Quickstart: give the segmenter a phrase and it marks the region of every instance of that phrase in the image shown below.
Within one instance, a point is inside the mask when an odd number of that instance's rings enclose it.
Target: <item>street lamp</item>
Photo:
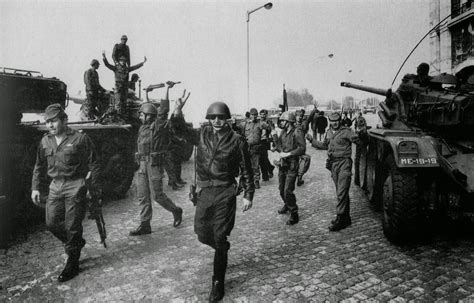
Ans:
[[[250,11],[247,11],[247,16],[246,20],[247,26],[247,109],[250,108],[250,82],[249,77],[250,79],[249,66],[249,28],[250,14],[251,14],[262,8],[264,8],[268,10],[272,8],[273,4],[270,2],[267,3]]]

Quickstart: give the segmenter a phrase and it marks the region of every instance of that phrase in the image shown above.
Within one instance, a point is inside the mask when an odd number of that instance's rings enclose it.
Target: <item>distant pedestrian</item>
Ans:
[[[112,54],[112,58],[116,66],[118,64],[121,56],[124,56],[127,64],[130,68],[130,50],[128,45],[126,45],[128,38],[126,35],[122,35],[121,38],[121,42],[114,45],[113,51]]]
[[[174,221],[172,226],[177,227],[181,224],[183,210],[174,204],[170,198],[164,193],[163,188],[164,166],[172,164],[167,161],[166,157],[171,135],[170,124],[168,120],[169,106],[168,92],[167,91],[166,98],[161,101],[158,111],[153,104],[148,102],[143,104],[139,111],[139,117],[142,123],[138,133],[137,146],[138,150],[137,155],[137,159],[139,163],[139,168],[137,176],[137,198],[138,202],[141,207],[140,216],[140,224],[136,229],[130,232],[131,237],[151,233],[152,205],[152,198],[164,208],[173,214]],[[168,90],[174,85],[168,85]]]
[[[103,106],[100,106],[100,97],[106,90],[100,85],[99,78],[97,71],[100,65],[99,60],[93,59],[90,64],[91,68],[84,72],[84,81],[86,93],[86,99],[83,104],[82,109],[84,115],[85,120],[92,120],[97,118],[103,114],[100,110]]]
[[[324,136],[326,132],[326,129],[328,125],[328,122],[326,117],[324,111],[320,111],[317,116],[313,127],[313,134],[315,138],[319,141],[323,141]]]
[[[86,195],[87,191],[85,179],[89,171],[92,185],[89,189],[90,194],[97,198],[101,197],[101,188],[99,181],[100,167],[93,143],[87,134],[73,130],[67,126],[68,117],[62,108],[60,104],[52,104],[46,108],[44,116],[49,133],[42,138],[38,148],[32,181],[32,192],[31,197],[34,204],[40,205],[40,183],[48,177],[51,179],[48,197],[46,203],[46,226],[64,245],[68,258],[64,269],[57,278],[59,282],[65,282],[76,276],[79,272],[79,262],[81,251],[85,244],[83,237],[83,231],[82,222],[85,216],[86,208]]]
[[[283,207],[277,212],[280,214],[284,214],[290,212],[290,217],[286,224],[289,225],[297,224],[299,222],[298,207],[296,203],[296,198],[294,194],[295,184],[298,174],[299,160],[300,156],[304,154],[306,149],[306,144],[303,133],[294,126],[296,120],[294,112],[285,112],[280,116],[282,131],[278,136],[274,131],[273,136],[276,147],[276,151],[280,152],[281,160],[279,170],[279,187],[280,195],[284,203]]]
[[[224,285],[228,259],[228,252],[230,245],[228,238],[234,226],[236,211],[237,184],[236,179],[240,175],[240,179],[244,193],[242,209],[245,212],[251,208],[255,189],[251,164],[246,141],[242,136],[232,130],[227,121],[232,118],[228,106],[222,102],[215,102],[208,107],[206,117],[210,123],[199,130],[195,130],[189,139],[197,146],[196,163],[197,184],[198,188],[194,228],[200,242],[214,248],[214,253],[212,285],[208,302],[218,302],[224,297],[225,289]],[[179,115],[184,102],[178,99],[175,114]]]
[[[348,127],[349,129],[352,125],[352,121],[348,116],[347,112],[344,112],[341,122],[341,125],[344,127]]]
[[[103,62],[108,68],[114,72],[115,76],[115,107],[119,115],[123,118],[128,118],[128,114],[126,111],[126,103],[128,94],[129,72],[133,71],[143,66],[147,60],[144,56],[144,61],[136,65],[130,67],[127,64],[125,55],[120,56],[117,65],[112,65],[108,63],[106,56],[104,51],[103,56]]]
[[[338,112],[330,113],[329,119],[330,121],[330,128],[327,132],[324,144],[328,147],[328,158],[326,162],[326,168],[331,171],[332,177],[336,187],[337,201],[336,211],[337,217],[331,223],[329,227],[329,231],[338,231],[351,225],[349,191],[351,182],[352,170],[352,143],[359,143],[358,136],[348,128],[341,125],[341,116]],[[307,137],[314,147],[318,147],[320,143],[309,136]]]

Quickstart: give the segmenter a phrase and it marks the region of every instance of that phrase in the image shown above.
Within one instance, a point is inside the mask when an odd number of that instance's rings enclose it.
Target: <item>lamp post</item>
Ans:
[[[273,4],[270,2],[267,3],[250,11],[247,11],[247,16],[246,20],[247,26],[247,109],[250,108],[250,81],[249,62],[249,28],[250,14],[251,14],[262,8],[264,8],[268,10],[272,8]]]

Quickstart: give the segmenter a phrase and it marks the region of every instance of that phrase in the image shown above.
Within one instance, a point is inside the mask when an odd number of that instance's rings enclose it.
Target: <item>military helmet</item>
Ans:
[[[231,117],[230,111],[227,105],[223,102],[213,102],[208,108],[206,114],[206,119],[212,119],[216,116],[220,116],[224,119],[230,119]]]
[[[258,112],[256,108],[251,108],[250,110],[250,114],[253,115],[258,115]]]
[[[296,117],[294,112],[285,111],[287,112],[283,112],[279,119],[282,120],[290,122],[296,122]]]
[[[268,114],[268,111],[265,109],[261,109],[260,112],[260,114]]]
[[[97,59],[93,59],[90,64],[92,66],[96,65],[100,65],[99,61]]]
[[[341,120],[341,114],[338,112],[334,112],[328,115],[330,116],[328,117],[330,121],[337,121]]]
[[[157,115],[158,113],[157,108],[151,103],[146,103],[142,104],[139,110],[139,113],[142,113],[152,115]]]
[[[298,115],[304,115],[305,114],[305,110],[303,109],[300,109],[296,110],[295,114]]]
[[[125,34],[121,36],[121,40],[128,40],[128,38]]]

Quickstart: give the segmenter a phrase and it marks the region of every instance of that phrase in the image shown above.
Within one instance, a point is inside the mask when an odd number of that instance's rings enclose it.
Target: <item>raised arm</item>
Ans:
[[[132,66],[129,67],[129,72],[131,72],[138,69],[142,67],[147,60],[146,55],[144,58],[144,61],[136,65]]]
[[[111,70],[114,71],[116,70],[116,67],[110,64],[107,59],[105,53],[105,52],[102,53],[104,65]]]

